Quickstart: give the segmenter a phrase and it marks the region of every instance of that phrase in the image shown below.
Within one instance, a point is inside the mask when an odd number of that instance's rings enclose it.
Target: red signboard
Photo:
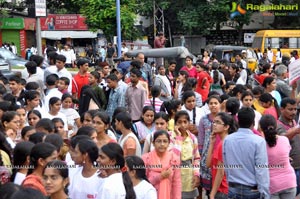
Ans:
[[[26,34],[24,29],[22,30],[20,30],[20,51],[21,51],[20,53],[23,58],[25,58],[26,50]]]
[[[35,30],[36,23],[36,19],[32,18],[24,18],[24,20],[25,28],[23,29],[28,30]]]
[[[50,14],[46,17],[41,17],[40,19],[41,25],[41,29],[44,30],[88,30],[88,28],[86,24],[84,23],[85,19],[86,18],[82,16],[77,14]]]

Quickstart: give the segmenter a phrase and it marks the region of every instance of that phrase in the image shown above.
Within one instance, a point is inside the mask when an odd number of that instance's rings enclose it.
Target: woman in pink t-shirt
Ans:
[[[267,145],[268,161],[268,165],[270,177],[270,186],[269,191],[270,189],[271,198],[290,199],[294,199],[296,195],[296,176],[293,168],[290,163],[289,155],[291,148],[288,138],[285,136],[281,136],[277,135],[277,130],[276,132],[277,124],[275,119],[272,115],[263,115],[260,121],[260,125],[261,129],[264,134]]]
[[[269,114],[271,115],[277,120],[280,114],[279,106],[278,105],[276,100],[271,94],[267,93],[263,93],[259,98],[259,102],[261,105],[261,106],[265,108],[263,115]]]

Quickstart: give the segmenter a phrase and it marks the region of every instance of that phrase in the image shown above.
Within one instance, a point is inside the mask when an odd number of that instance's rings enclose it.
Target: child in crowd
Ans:
[[[66,77],[60,77],[58,81],[57,86],[58,90],[63,94],[68,93],[68,89],[70,82],[70,80]]]
[[[68,131],[68,136],[70,136],[74,133],[76,133],[77,129],[81,127],[80,116],[78,112],[74,109],[72,108],[73,102],[73,98],[70,94],[66,93],[64,93],[61,99],[62,103],[62,108],[61,106],[60,112],[64,114],[65,115],[67,119]]]

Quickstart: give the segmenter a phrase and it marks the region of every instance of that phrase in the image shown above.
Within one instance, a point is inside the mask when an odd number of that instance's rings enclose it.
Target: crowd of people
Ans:
[[[70,63],[66,54],[58,53],[55,48],[48,46],[46,53],[47,67],[44,57],[36,55],[31,56],[20,76],[13,76],[8,79],[0,75],[0,119],[1,123],[0,144],[0,198],[23,199],[37,199],[41,198],[62,199],[106,198],[125,199],[165,199],[200,198],[204,195],[210,199],[237,198],[269,198],[294,199],[300,193],[300,127],[298,126],[296,84],[290,87],[286,80],[289,69],[281,63],[274,64],[264,63],[260,66],[259,85],[254,87],[248,84],[247,62],[243,53],[236,55],[234,64],[224,60],[218,60],[205,51],[203,58],[194,63],[192,57],[186,56],[186,64],[176,73],[176,62],[172,61],[166,66],[160,64],[151,66],[145,62],[144,53],[139,53],[134,59],[118,65],[107,57],[94,67],[89,67],[89,60],[82,58]],[[71,65],[78,67],[78,73],[73,75],[65,68]]]

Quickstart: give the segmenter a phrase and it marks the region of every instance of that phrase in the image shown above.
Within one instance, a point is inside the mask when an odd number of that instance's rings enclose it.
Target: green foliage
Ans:
[[[96,31],[99,29],[103,30],[103,31],[107,37],[111,37],[117,35],[116,30],[116,0],[107,0],[103,1],[97,0],[70,0],[75,4],[80,6],[80,13],[86,17],[86,23],[92,31]],[[136,4],[135,0],[122,0],[120,9],[121,15],[121,25],[122,39],[135,39],[139,36],[139,32],[134,26],[134,24],[136,17],[137,4]]]
[[[240,16],[230,19],[230,13],[232,6],[232,2],[243,5],[242,0],[187,0],[183,1],[173,0],[156,0],[156,5],[164,5],[164,12],[165,24],[170,26],[172,35],[176,34],[199,35],[205,35],[209,34],[212,29],[221,30],[221,24],[228,21],[232,21],[236,22],[237,26],[233,28],[235,28],[240,32],[244,24],[249,24],[251,16],[253,13],[249,11],[244,15]],[[144,5],[139,8],[138,12],[142,15],[153,16],[153,0],[138,0]],[[263,2],[260,0],[248,0],[247,3],[261,4]]]

